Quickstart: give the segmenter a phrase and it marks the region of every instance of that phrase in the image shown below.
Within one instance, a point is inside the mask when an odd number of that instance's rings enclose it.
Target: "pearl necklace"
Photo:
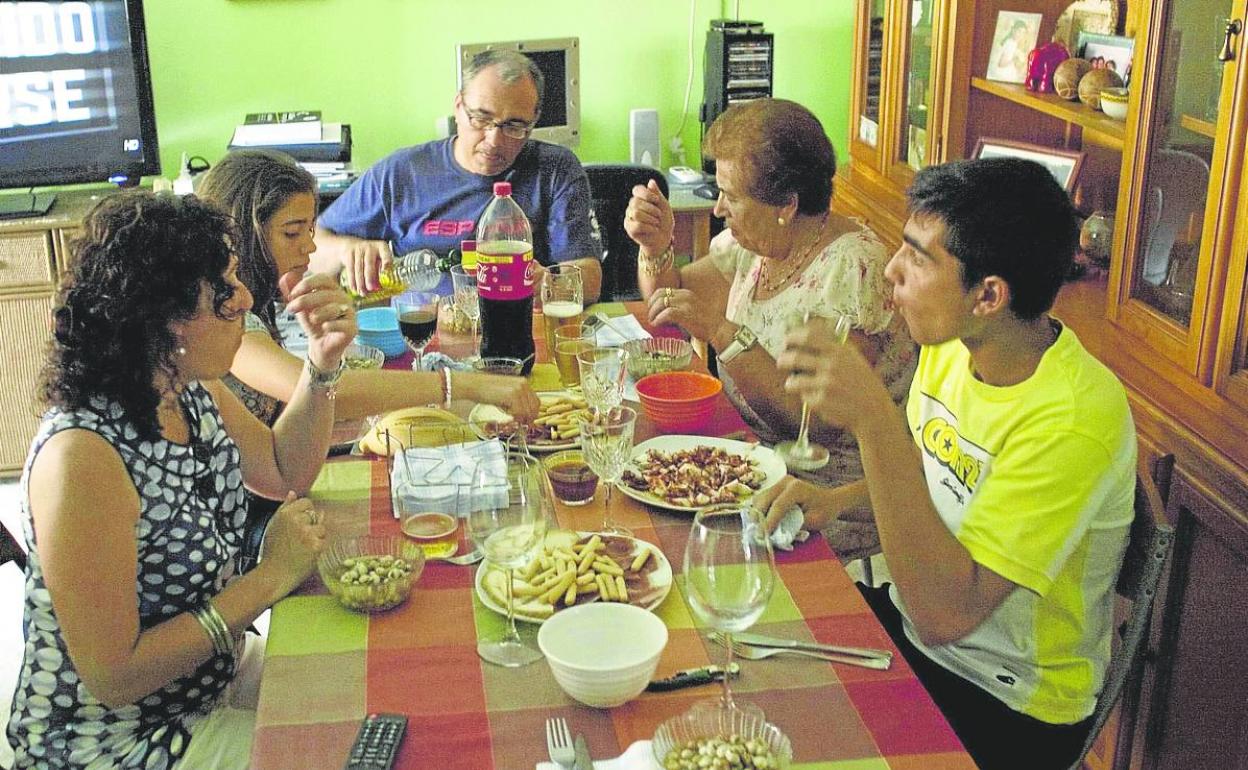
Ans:
[[[822,238],[828,223],[828,217],[826,213],[819,228],[815,233],[813,238],[800,253],[801,257],[790,257],[788,261],[792,261],[795,265],[777,281],[768,274],[767,268],[771,261],[765,261],[760,271],[759,286],[768,293],[773,293],[787,284],[790,279],[806,266],[806,262]]]

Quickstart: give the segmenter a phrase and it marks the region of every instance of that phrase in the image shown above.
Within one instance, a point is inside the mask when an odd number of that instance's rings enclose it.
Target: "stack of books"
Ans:
[[[237,126],[227,149],[262,148],[285,152],[302,163],[335,164],[349,164],[351,159],[351,137],[349,124],[323,122],[320,111],[307,110],[303,111],[254,113],[246,115],[244,124]]]

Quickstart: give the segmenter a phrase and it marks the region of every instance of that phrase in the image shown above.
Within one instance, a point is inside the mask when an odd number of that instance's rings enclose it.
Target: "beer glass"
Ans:
[[[556,351],[555,330],[564,327],[575,327],[579,329],[584,308],[583,295],[583,282],[580,267],[568,264],[557,264],[548,267],[541,284],[540,295],[542,306],[545,344],[548,357],[553,359]]]

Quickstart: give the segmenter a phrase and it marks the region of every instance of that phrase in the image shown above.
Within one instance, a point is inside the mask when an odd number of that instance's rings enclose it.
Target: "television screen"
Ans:
[[[140,176],[160,172],[141,0],[40,1],[2,0],[0,8],[0,188],[10,188],[110,181],[128,184],[137,182]]]
[[[561,38],[557,39],[515,41],[457,45],[457,87],[462,89],[463,68],[478,54],[489,49],[509,49],[518,51],[532,59],[542,73],[545,87],[538,123],[532,134],[534,138],[573,148],[578,146],[580,127],[579,86],[579,38]]]

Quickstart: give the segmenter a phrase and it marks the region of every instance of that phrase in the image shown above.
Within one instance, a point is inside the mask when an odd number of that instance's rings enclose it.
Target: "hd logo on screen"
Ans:
[[[48,137],[111,126],[116,121],[118,89],[133,85],[114,82],[114,71],[125,72],[126,57],[127,22],[123,4],[114,2],[0,2],[0,141]]]

